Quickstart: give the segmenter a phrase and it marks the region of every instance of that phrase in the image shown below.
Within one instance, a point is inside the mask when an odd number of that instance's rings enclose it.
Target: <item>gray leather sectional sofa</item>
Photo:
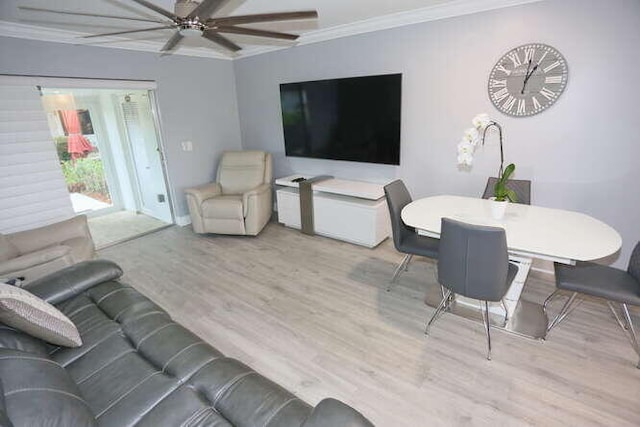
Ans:
[[[80,263],[28,284],[29,291],[55,305],[77,325],[84,344],[77,348],[56,347],[0,324],[0,426],[139,426],[346,427],[372,427],[371,423],[355,410],[337,400],[325,399],[314,408],[237,360],[228,358],[171,319],[166,312],[132,288],[117,281],[123,271],[110,261],[99,260]]]

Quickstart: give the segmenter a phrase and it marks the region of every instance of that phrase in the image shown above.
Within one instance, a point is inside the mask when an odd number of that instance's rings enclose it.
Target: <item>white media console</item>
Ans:
[[[389,236],[391,232],[389,214],[382,184],[337,179],[331,178],[313,184],[313,220],[315,233],[321,235],[372,248],[376,246]],[[313,178],[305,175],[293,175],[276,179],[275,184],[284,188],[277,189],[276,194],[279,222],[289,227],[301,229],[301,222],[300,197],[297,182],[292,181],[297,178]]]

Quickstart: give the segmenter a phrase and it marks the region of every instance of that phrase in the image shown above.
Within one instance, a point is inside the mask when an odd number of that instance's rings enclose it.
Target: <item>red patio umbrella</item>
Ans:
[[[70,154],[73,160],[86,157],[89,152],[94,151],[94,148],[88,140],[82,135],[80,121],[78,114],[76,110],[62,110],[60,112],[66,131],[67,129],[68,137],[67,150]]]

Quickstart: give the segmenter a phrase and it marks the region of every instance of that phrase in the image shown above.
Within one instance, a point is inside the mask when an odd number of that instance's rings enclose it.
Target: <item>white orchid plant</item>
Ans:
[[[501,126],[495,121],[490,118],[487,113],[482,113],[475,116],[472,120],[472,127],[465,130],[462,139],[458,144],[458,155],[457,160],[459,165],[465,167],[470,167],[473,162],[473,156],[476,149],[480,143],[484,145],[485,138],[487,130],[492,126],[498,129],[500,141],[500,151],[501,159],[498,180],[495,186],[494,192],[496,201],[501,201],[508,200],[513,202],[517,201],[516,194],[506,186],[508,180],[515,170],[515,165],[512,163],[507,166],[506,170],[503,169],[504,161],[502,130]]]
[[[462,139],[457,146],[458,150],[458,164],[464,166],[471,166],[473,161],[473,155],[477,146],[484,141],[484,132],[490,124],[494,123],[486,113],[482,113],[475,116],[472,120],[473,127],[469,128],[465,130]]]

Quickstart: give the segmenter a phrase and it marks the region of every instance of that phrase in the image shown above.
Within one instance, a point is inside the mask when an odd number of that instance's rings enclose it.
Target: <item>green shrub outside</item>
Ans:
[[[61,162],[63,172],[68,188],[70,192],[95,193],[103,194],[105,197],[109,197],[108,187],[105,179],[102,161],[98,158],[79,158],[74,162],[70,160]]]
[[[68,138],[65,136],[54,137],[54,141],[56,148],[59,160],[62,162],[71,160],[71,154],[67,151],[68,143]]]

